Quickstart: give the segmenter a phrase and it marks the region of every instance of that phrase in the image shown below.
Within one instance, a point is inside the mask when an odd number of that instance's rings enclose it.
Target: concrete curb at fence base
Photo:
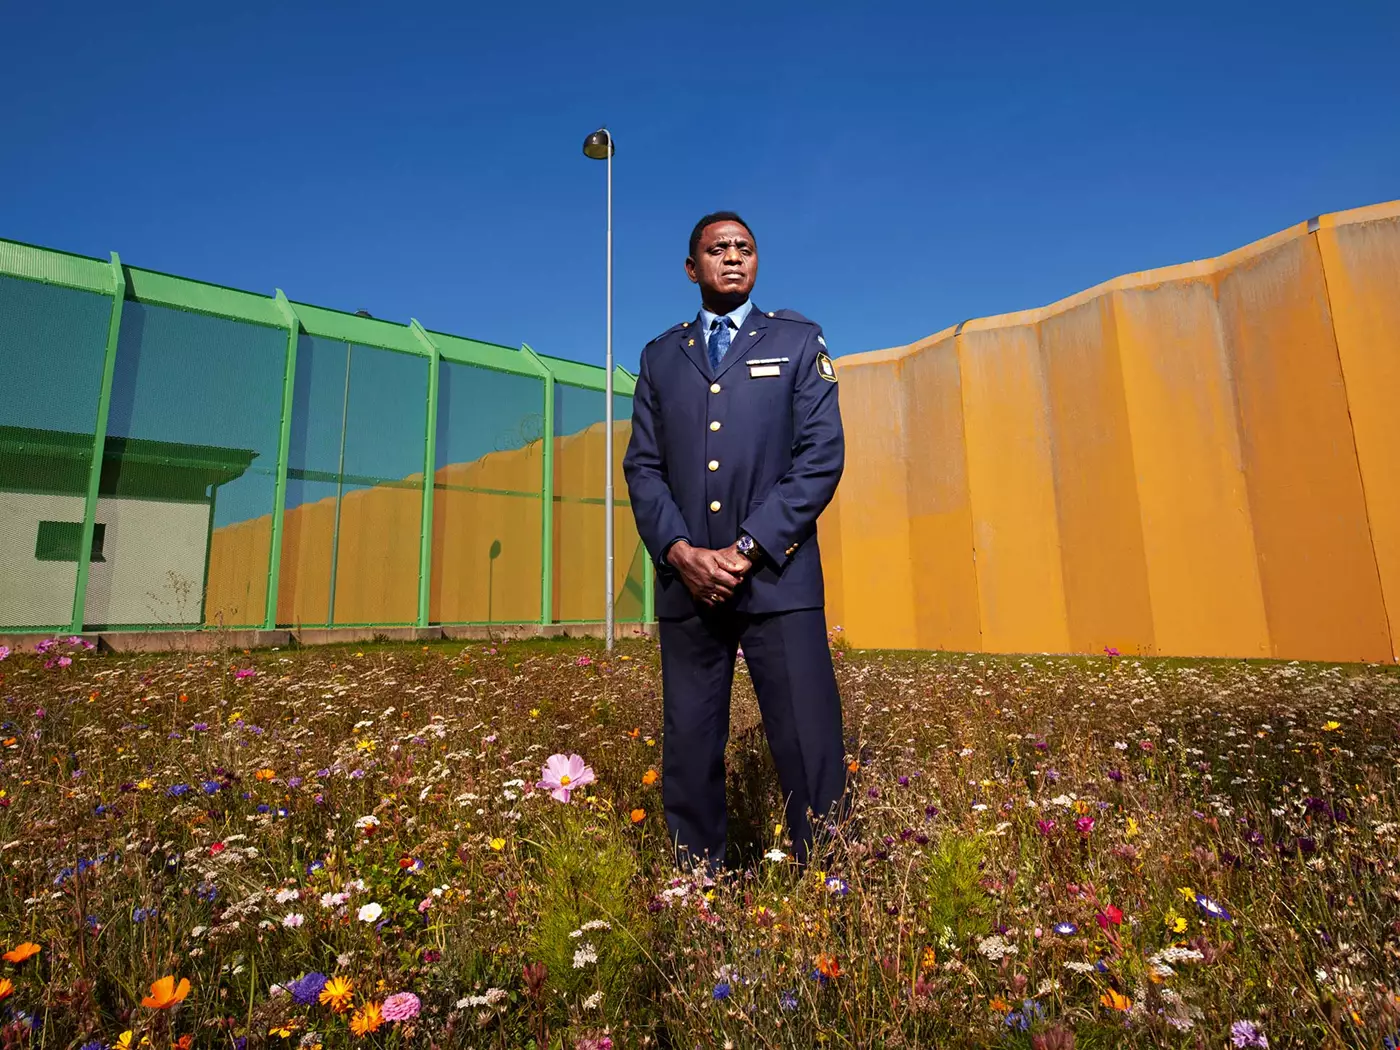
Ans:
[[[210,652],[280,647],[373,642],[507,641],[541,638],[605,638],[604,623],[544,624],[455,625],[426,627],[351,627],[266,630],[260,629],[221,631],[135,631],[87,632],[78,636],[108,652]],[[0,644],[16,652],[30,650],[48,634],[0,634]],[[615,624],[615,638],[656,637],[656,624]]]

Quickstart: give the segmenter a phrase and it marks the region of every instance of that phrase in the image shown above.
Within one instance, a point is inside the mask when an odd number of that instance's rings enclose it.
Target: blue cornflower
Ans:
[[[201,787],[205,794],[212,795],[218,792],[221,786],[217,781],[207,780],[202,783]]]
[[[208,902],[213,902],[217,896],[217,887],[210,883],[203,883],[196,890],[197,896],[202,900]]]
[[[314,1005],[328,980],[325,974],[318,972],[311,972],[286,986],[295,1002],[302,1005]]]
[[[844,880],[835,876],[829,876],[825,881],[826,888],[832,895],[839,896],[846,896],[849,892],[849,884]]]
[[[713,997],[716,1001],[721,1001],[730,997],[731,993],[731,987],[729,983],[725,982],[720,982],[715,985],[712,993]]]
[[[79,1050],[104,1050],[103,1045],[99,1040],[90,1040],[80,1045]]]
[[[1029,1019],[1022,1013],[1018,1011],[1011,1011],[1005,1016],[1004,1021],[1007,1027],[1022,1031],[1028,1030],[1030,1023]]]
[[[1232,915],[1221,905],[1212,899],[1201,894],[1196,894],[1195,901],[1199,908],[1209,917],[1226,921],[1231,921]]]
[[[781,993],[779,1000],[780,1008],[786,1011],[790,1011],[796,1009],[798,1005],[798,1000],[795,991],[789,990]]]
[[[1022,1004],[1021,1011],[1029,1021],[1043,1020],[1045,1016],[1045,1012],[1043,1006],[1037,1001],[1033,999],[1025,999]]]
[[[260,814],[265,814],[270,812],[271,807],[265,803],[263,804],[258,804],[255,811]]]
[[[1077,933],[1078,929],[1077,925],[1072,922],[1061,922],[1053,925],[1053,931],[1057,934],[1063,936],[1071,936]]]
[[[133,909],[132,918],[133,922],[140,924],[157,913],[158,907],[154,906],[149,908],[137,907]]]
[[[179,783],[171,786],[167,790],[167,794],[174,797],[178,797],[187,793],[190,789],[188,784],[183,783]]]
[[[53,881],[53,886],[61,886],[66,880],[74,875],[74,870],[70,867],[63,867]]]

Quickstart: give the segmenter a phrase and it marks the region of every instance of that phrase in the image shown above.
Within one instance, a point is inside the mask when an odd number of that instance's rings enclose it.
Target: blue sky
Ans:
[[[1400,197],[1400,4],[1374,1],[1333,6],[1215,3],[1134,14],[1128,7],[1023,4],[736,5],[732,15],[658,4],[430,4],[22,4],[6,10],[0,236],[97,256],[117,248],[128,263],[220,283],[389,318],[591,362],[603,360],[603,166],[580,155],[581,137],[605,121],[615,132],[616,353],[630,369],[645,341],[697,309],[681,267],[689,227],[703,211],[735,207],[752,222],[760,249],[759,305],[794,308],[821,322],[836,353],[902,344],[966,318],[1040,305],[1117,274],[1217,254],[1312,215]]]

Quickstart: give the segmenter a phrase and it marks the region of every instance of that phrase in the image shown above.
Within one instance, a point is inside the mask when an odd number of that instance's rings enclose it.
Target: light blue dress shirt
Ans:
[[[700,312],[701,318],[702,330],[707,349],[712,332],[714,321],[719,317],[726,317],[733,325],[733,335],[737,336],[742,329],[745,320],[752,309],[753,305],[751,300],[746,300],[741,306],[725,315],[720,315],[713,313],[702,307]]]

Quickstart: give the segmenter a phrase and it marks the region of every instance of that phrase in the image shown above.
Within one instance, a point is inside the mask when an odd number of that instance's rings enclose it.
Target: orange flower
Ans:
[[[268,781],[274,779],[276,775],[275,770],[267,766],[256,771],[255,778],[260,781]]]
[[[171,1008],[184,1000],[190,992],[190,981],[186,978],[181,978],[177,986],[175,976],[166,976],[150,984],[150,994],[141,1000],[141,1005],[149,1008],[162,1010]]]
[[[192,1050],[194,1043],[194,1038],[192,1034],[186,1033],[178,1038],[174,1044],[175,1050]]]
[[[827,954],[821,954],[817,956],[816,964],[816,968],[820,974],[830,979],[836,978],[840,976],[840,972],[838,960],[834,956]]]
[[[632,739],[637,739],[640,735],[640,727],[634,727],[627,735]]]
[[[15,948],[3,954],[3,959],[13,964],[20,964],[40,952],[41,948],[38,944],[31,942],[23,942]]]
[[[1131,1000],[1112,989],[1110,989],[1100,997],[1101,1004],[1108,1008],[1120,1011],[1127,1011],[1132,1005]]]
[[[350,1024],[352,1032],[357,1036],[363,1036],[377,1031],[383,1022],[383,1017],[380,1005],[376,1002],[368,1002],[353,1014]]]
[[[0,979],[0,1000],[7,998],[14,993],[15,987],[12,981],[8,978]]]
[[[860,769],[858,760],[852,760],[848,765],[848,772],[855,773]]]
[[[1007,1013],[1010,1009],[1010,1005],[1002,996],[997,996],[990,999],[989,1006],[991,1010],[1002,1013]]]
[[[642,778],[642,783],[647,786],[654,784],[659,779],[659,775],[655,769],[648,769]]]
[[[647,812],[641,808],[637,808],[630,811],[630,816],[631,822],[635,824],[644,820]]]
[[[319,999],[322,1004],[329,1006],[335,1013],[342,1013],[350,1008],[353,1000],[353,982],[346,978],[337,976],[329,979],[320,993]]]

